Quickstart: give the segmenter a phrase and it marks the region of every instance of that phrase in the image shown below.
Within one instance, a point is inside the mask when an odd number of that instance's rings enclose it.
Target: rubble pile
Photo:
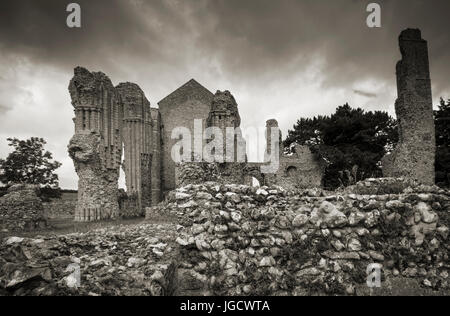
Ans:
[[[142,224],[131,226],[119,226],[95,230],[90,232],[48,237],[23,238],[17,237],[9,237],[4,239],[0,246],[0,295],[166,295],[173,295],[176,288],[176,279],[174,275],[176,271],[177,246],[173,242],[176,238],[176,226],[172,224],[157,225],[151,224]]]

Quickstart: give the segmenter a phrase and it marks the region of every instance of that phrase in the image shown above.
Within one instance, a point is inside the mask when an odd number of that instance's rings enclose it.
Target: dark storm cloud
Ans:
[[[77,64],[92,65],[112,65],[120,62],[113,56],[125,53],[132,54],[137,58],[145,55],[149,57],[162,56],[163,52],[158,51],[158,44],[161,34],[157,34],[153,28],[147,27],[146,20],[142,17],[139,2],[133,1],[107,1],[103,0],[89,1],[76,1],[80,4],[82,11],[82,29],[71,29],[66,26],[66,6],[71,1],[62,1],[52,0],[36,1],[16,0],[14,1],[3,1],[0,5],[1,16],[0,23],[0,44],[3,51],[8,53],[27,56],[37,63],[47,63],[59,67],[72,66]],[[166,13],[162,4],[155,2],[156,5],[152,6],[153,13],[164,19]]]
[[[401,30],[408,27],[418,27],[422,29],[423,35],[430,43],[430,55],[433,77],[439,90],[449,87],[446,72],[450,58],[450,43],[447,32],[450,28],[450,20],[448,16],[450,2],[445,0],[439,1],[397,0],[377,1],[382,7],[382,29],[369,29],[365,23],[368,14],[365,9],[369,1],[254,1],[224,0],[208,2],[207,11],[198,13],[199,18],[207,12],[217,18],[213,28],[205,30],[202,45],[221,57],[227,68],[237,75],[248,74],[258,75],[265,74],[270,77],[287,76],[290,72],[301,71],[310,62],[316,58],[323,58],[325,63],[325,87],[349,85],[359,80],[369,78],[387,79],[394,83],[394,66],[399,57],[397,37]]]
[[[353,90],[354,93],[358,95],[370,98],[374,98],[378,96],[377,95],[376,93],[373,93],[365,91],[357,90]]]
[[[82,7],[82,29],[70,29],[64,26],[67,14],[65,8],[69,1],[46,0],[42,1],[8,0],[0,3],[0,45],[4,53],[24,55],[38,63],[46,63],[67,69],[79,64],[114,72],[125,76],[134,71],[133,66],[141,64],[155,70],[155,65],[160,65],[159,69],[169,71],[198,60],[187,60],[185,51],[193,51],[192,58],[218,62],[223,74],[233,80],[242,79],[259,86],[266,81],[283,78],[304,70],[313,60],[323,60],[324,87],[351,85],[359,80],[374,78],[394,83],[393,68],[399,56],[396,37],[405,27],[421,27],[423,35],[430,43],[430,57],[434,82],[437,90],[449,90],[446,74],[450,53],[447,31],[450,27],[448,16],[450,2],[446,0],[425,1],[413,0],[392,0],[378,1],[382,7],[382,29],[369,29],[364,22],[368,14],[365,9],[369,1],[345,0],[338,1],[250,0],[207,0],[162,1],[116,0],[77,1]]]

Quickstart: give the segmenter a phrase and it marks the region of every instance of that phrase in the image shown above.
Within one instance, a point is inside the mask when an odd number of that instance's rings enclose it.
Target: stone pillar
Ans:
[[[117,218],[119,214],[118,197],[118,184],[120,161],[122,149],[121,143],[120,112],[115,90],[109,78],[101,72],[90,72],[86,69],[77,66],[69,86],[69,90],[75,110],[75,133],[68,146],[69,155],[73,159],[76,171],[79,177],[78,188],[78,199],[75,214],[75,221],[82,222]]]
[[[151,173],[152,177],[151,184],[151,190],[152,194],[151,205],[154,206],[161,202],[161,191],[162,183],[161,179],[162,175],[161,150],[161,141],[162,137],[161,132],[161,116],[157,108],[151,108],[152,131],[151,136],[151,148],[152,153],[151,164]]]
[[[384,177],[401,177],[430,185],[434,184],[435,178],[434,164],[435,160],[435,129],[433,115],[432,97],[427,42],[422,39],[420,29],[407,29],[400,34],[399,41],[402,58],[398,63],[396,68],[397,78],[398,99],[396,100],[395,107],[399,128],[399,142],[394,151],[390,154],[384,157],[382,162]]]
[[[270,161],[270,159],[272,152],[275,148],[278,148],[278,160],[283,153],[282,137],[281,132],[279,128],[277,120],[273,119],[271,119],[266,121],[266,130],[265,134],[266,140],[266,148],[264,156],[264,162],[266,162]],[[277,129],[279,134],[279,136],[275,144],[272,144],[272,133],[273,129]]]
[[[126,180],[127,192],[129,194],[137,193],[138,199],[138,207],[143,211],[144,208],[151,205],[151,198],[152,194],[151,187],[152,176],[151,171],[151,158],[152,152],[151,143],[152,123],[150,111],[150,103],[146,98],[144,93],[137,84],[127,82],[119,84],[116,88],[123,110],[123,120],[124,124],[123,133],[123,138],[125,154],[124,168]]]

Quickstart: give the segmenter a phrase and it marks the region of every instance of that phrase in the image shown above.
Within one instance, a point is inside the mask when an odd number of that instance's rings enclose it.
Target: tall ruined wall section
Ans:
[[[175,168],[176,164],[171,157],[171,149],[178,140],[172,138],[172,131],[178,127],[184,127],[190,130],[192,138],[192,151],[194,148],[194,120],[198,119],[202,121],[202,128],[198,131],[202,133],[208,116],[212,100],[214,95],[208,90],[194,80],[191,80],[158,103],[161,116],[162,143],[162,174],[163,182],[162,184],[164,192],[175,189]]]
[[[398,97],[396,101],[395,108],[399,125],[399,142],[393,153],[385,157],[383,161],[383,170],[384,176],[404,177],[408,179],[417,180],[426,184],[434,184],[435,176],[434,164],[435,158],[435,130],[433,116],[431,85],[429,66],[427,42],[422,39],[420,30],[408,29],[400,33],[399,42],[402,59],[397,65],[397,79]]]
[[[271,119],[266,121],[266,129],[265,133],[266,141],[266,149],[264,155],[264,162],[269,162],[271,158],[273,159],[277,157],[280,158],[283,153],[282,135],[280,130],[278,124],[277,120]],[[278,130],[279,137],[272,142],[272,133],[276,131],[274,130]],[[278,152],[275,151],[278,149]]]
[[[153,148],[152,144],[153,138],[153,127],[150,109],[150,103],[139,86],[133,83],[121,83],[116,88],[119,97],[119,101],[123,109],[123,120],[122,133],[124,148],[124,161],[123,166],[125,173],[127,192],[130,194],[136,193],[138,197],[138,204],[141,209],[151,205],[151,198],[152,190],[151,183],[152,177],[151,168]]]
[[[118,102],[118,96],[110,79],[104,74],[100,72],[89,72],[86,68],[77,67],[74,72],[74,76],[70,82],[69,89],[75,113],[75,134],[70,141],[68,148],[69,154],[74,161],[75,169],[79,177],[78,188],[78,200],[75,212],[75,221],[90,221],[117,217],[119,212],[118,199],[117,200],[119,171],[121,161],[122,145],[121,129],[122,121],[122,110]]]
[[[161,191],[161,186],[162,182],[161,175],[162,177],[161,170],[162,166],[161,161],[162,157],[161,148],[161,116],[157,108],[150,108],[151,114],[153,132],[152,147],[152,153],[151,172],[152,176],[151,187],[151,201],[152,206],[157,204],[162,200]]]
[[[217,91],[211,103],[211,109],[207,121],[207,127],[215,127],[221,130],[222,136],[222,142],[221,155],[216,151],[218,162],[246,162],[246,145],[241,133],[240,128],[241,119],[239,114],[237,102],[232,94],[228,91]],[[228,136],[228,132],[232,130],[237,130],[240,135]]]

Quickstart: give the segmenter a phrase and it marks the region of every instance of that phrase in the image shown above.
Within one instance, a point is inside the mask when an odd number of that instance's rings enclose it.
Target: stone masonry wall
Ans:
[[[162,134],[162,165],[163,192],[175,189],[175,163],[171,156],[171,151],[177,140],[171,138],[173,129],[177,127],[184,127],[190,130],[192,137],[192,146],[194,146],[193,137],[194,139],[194,120],[198,119],[202,120],[202,128],[199,136],[202,140],[203,131],[206,125],[206,120],[209,114],[212,100],[214,95],[209,91],[194,80],[190,81],[159,102],[158,103],[161,116]]]
[[[49,202],[42,202],[43,205],[45,216],[52,219],[65,218],[73,218],[75,214],[76,205],[77,201],[75,200],[70,200],[54,199]]]
[[[75,212],[75,220],[80,222],[107,219],[116,219],[119,215],[119,208],[117,195],[118,189],[118,170],[105,169],[102,164],[100,147],[102,142],[100,136],[94,133],[87,133],[83,134],[79,133],[72,138],[69,147],[69,152],[76,165],[76,170],[79,177],[78,186],[78,200]]]
[[[121,133],[123,108],[118,102],[118,96],[110,79],[104,74],[100,72],[89,72],[86,68],[78,67],[74,69],[74,76],[70,82],[69,89],[75,113],[75,134],[70,141],[68,148],[69,155],[72,159],[79,178],[78,187],[78,201],[75,213],[75,221],[93,221],[103,219],[117,218],[119,209],[117,199],[119,171],[122,153],[122,137]]]
[[[197,185],[188,185],[170,193],[165,204],[158,207],[159,212],[177,218],[183,227],[177,240],[180,247],[180,263],[178,274],[180,293],[198,295],[264,295],[367,294],[366,271],[369,264],[377,263],[382,264],[382,280],[384,285],[396,277],[410,278],[418,281],[423,287],[433,289],[449,289],[449,255],[450,193],[436,187],[399,185],[403,180],[380,180],[370,179],[360,186],[381,194],[375,195],[366,195],[344,192],[334,195],[327,195],[319,189],[300,191],[286,191],[278,187],[262,187],[258,189],[241,185],[226,185],[210,182]],[[153,208],[147,211],[153,215],[158,211]],[[383,193],[388,187],[392,188],[391,193]]]
[[[151,164],[153,148],[152,142],[154,141],[152,121],[150,110],[150,104],[141,88],[136,84],[127,82],[119,84],[115,89],[119,96],[119,102],[123,108],[123,116],[122,133],[124,148],[124,157],[123,168],[125,172],[127,191],[130,194],[136,191],[138,198],[138,206],[144,208],[151,205]]]
[[[280,164],[276,174],[266,174],[266,184],[277,185],[289,190],[312,188],[316,187],[318,188],[322,186],[322,179],[324,174],[325,164],[316,158],[307,146],[295,146],[295,153],[288,155],[281,154],[280,159]]]
[[[23,231],[31,231],[37,229],[41,229],[46,227],[47,221],[44,215],[44,210],[41,201],[36,194],[37,187],[33,185],[20,184],[9,187],[7,194],[0,198],[0,232]]]
[[[143,216],[144,213],[142,208],[140,207],[138,194],[135,192],[129,193],[122,190],[120,190],[119,195],[119,214],[121,218],[131,218]]]
[[[216,181],[222,183],[246,184],[251,185],[251,179],[250,168],[248,168],[246,163],[222,163],[222,164],[202,162],[184,162],[176,165],[175,176],[176,174],[176,186],[181,187],[190,184],[198,184],[209,181]]]
[[[164,215],[171,222],[144,223],[96,229],[85,233],[40,236],[33,238],[8,237],[0,241],[0,295],[211,295],[215,294],[238,295],[367,295],[375,293],[366,286],[368,264],[382,264],[381,289],[383,294],[395,293],[395,283],[406,289],[413,284],[423,294],[449,293],[449,258],[450,192],[433,187],[413,184],[397,179],[369,179],[352,188],[352,192],[342,191],[332,195],[320,189],[312,189],[301,191],[287,191],[277,187],[254,188],[243,185],[227,185],[210,182],[197,185],[188,185],[170,193],[164,203],[148,209],[149,220],[156,219],[155,215]],[[80,270],[80,284],[77,280],[74,267]]]
[[[152,206],[158,204],[161,200],[161,187],[162,181],[161,177],[162,175],[161,171],[162,167],[161,158],[162,160],[161,147],[161,116],[157,108],[150,108],[151,114],[153,130],[153,135],[151,163],[151,202]]]

